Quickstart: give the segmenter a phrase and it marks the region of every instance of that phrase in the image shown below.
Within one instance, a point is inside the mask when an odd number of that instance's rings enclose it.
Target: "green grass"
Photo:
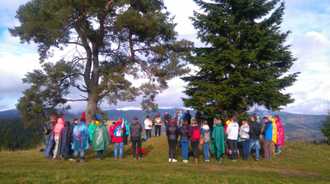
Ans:
[[[103,161],[97,161],[96,153],[91,151],[91,149],[86,152],[86,163],[74,163],[67,161],[45,159],[44,154],[34,150],[14,152],[0,152],[0,183],[217,183],[329,183],[330,175],[330,147],[326,145],[317,146],[309,143],[287,143],[282,149],[282,153],[271,161],[260,161],[257,163],[253,161],[254,153],[248,162],[246,162],[240,160],[236,163],[230,162],[226,157],[222,164],[215,162],[215,158],[211,156],[210,163],[203,163],[202,149],[200,145],[200,157],[198,166],[193,164],[193,158],[189,157],[189,164],[182,163],[181,149],[177,149],[177,155],[178,163],[168,163],[168,147],[166,137],[160,138],[152,138],[141,146],[147,150],[144,160],[133,160],[130,147],[126,146],[124,152],[124,160],[113,160],[113,146],[110,146],[109,151],[103,153]]]

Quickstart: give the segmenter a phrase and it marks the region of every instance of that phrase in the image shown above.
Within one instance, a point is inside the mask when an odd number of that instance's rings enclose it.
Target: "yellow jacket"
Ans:
[[[274,144],[276,143],[277,139],[277,127],[275,121],[275,119],[271,119],[273,127],[272,142],[273,140]]]

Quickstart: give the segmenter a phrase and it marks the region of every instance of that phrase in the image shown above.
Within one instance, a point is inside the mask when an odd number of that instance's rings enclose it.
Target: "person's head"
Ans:
[[[160,112],[157,112],[157,116],[160,116]]]
[[[124,123],[127,124],[128,124],[128,121],[126,119]]]
[[[178,109],[177,108],[176,113],[179,113],[181,111]]]
[[[122,118],[120,117],[118,117],[117,122],[122,122]]]
[[[133,120],[133,122],[138,122],[138,118],[136,117],[134,117]]]
[[[186,110],[186,113],[189,114],[191,112],[188,110]]]
[[[147,116],[146,115],[146,119],[149,119],[151,117]]]
[[[248,124],[249,123],[245,120],[242,120],[242,125]]]
[[[273,119],[271,115],[269,115],[268,117],[268,121],[269,120]]]
[[[168,115],[168,111],[165,111],[165,114]]]
[[[184,113],[187,113],[187,110],[185,108]]]
[[[186,126],[188,126],[188,124],[187,120],[183,120],[182,124]]]
[[[93,125],[95,124],[95,120],[91,120],[90,124],[94,124]]]
[[[74,123],[77,124],[78,123],[78,119],[74,119]]]
[[[195,110],[197,114],[198,110],[198,109]]]
[[[49,118],[51,122],[55,123],[56,121],[56,117],[54,116],[52,114]]]
[[[191,125],[194,125],[192,126],[197,125],[197,123],[196,119],[192,119],[191,121]]]
[[[203,124],[204,125],[208,125],[207,121],[203,121],[202,125]],[[221,124],[221,121],[220,122]]]
[[[175,119],[171,119],[171,122],[169,123],[175,123]]]
[[[215,124],[215,125],[220,124],[222,123],[220,119],[216,119]],[[204,122],[208,123],[206,122],[208,121],[204,121],[203,123],[204,125]]]
[[[256,121],[256,116],[257,115],[253,114],[251,116],[251,121]]]
[[[237,122],[237,118],[238,117],[234,116],[232,117],[232,121]]]
[[[116,123],[117,122],[113,122],[112,125],[115,125]]]
[[[276,115],[274,117],[275,120],[279,119],[279,117],[280,116]]]
[[[268,117],[264,117],[263,119],[264,123],[268,122]]]

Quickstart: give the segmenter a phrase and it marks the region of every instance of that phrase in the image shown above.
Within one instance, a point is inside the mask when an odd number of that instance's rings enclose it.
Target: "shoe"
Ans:
[[[264,161],[269,160],[269,158],[265,158],[263,159]]]
[[[45,155],[45,159],[52,159],[50,157],[46,157]]]
[[[169,158],[169,162],[172,162],[172,160],[173,159]]]
[[[102,160],[98,158],[97,160],[100,161]]]
[[[198,158],[195,158],[194,160],[194,164],[198,164]]]
[[[270,157],[269,160],[272,160],[272,157]]]
[[[119,159],[123,159],[121,156]]]
[[[117,159],[117,157],[114,157],[114,159]]]
[[[172,162],[177,162],[177,160],[176,159],[172,159]]]
[[[255,161],[256,162],[258,162],[257,158]]]
[[[57,158],[53,158],[53,160],[59,160]]]
[[[143,159],[143,157],[139,157],[139,159]]]
[[[73,162],[76,163],[77,161],[77,159],[73,159]]]
[[[71,161],[71,162],[75,160],[71,158],[67,160],[70,161]]]
[[[81,163],[85,163],[86,162],[85,159],[81,159],[80,162]]]

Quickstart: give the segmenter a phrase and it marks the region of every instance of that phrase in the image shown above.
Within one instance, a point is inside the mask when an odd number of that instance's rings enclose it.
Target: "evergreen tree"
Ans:
[[[7,131],[4,137],[4,147],[2,147],[6,150],[11,150],[11,151],[15,150],[15,147],[14,136],[10,130],[8,131]]]
[[[4,145],[3,131],[1,125],[0,127],[0,151],[1,151]]]
[[[321,120],[322,126],[319,127],[321,131],[327,139],[329,144],[330,142],[329,143],[330,137],[330,114],[328,114],[325,118],[325,120]]]
[[[19,26],[9,30],[13,36],[20,37],[22,43],[32,41],[39,44],[39,55],[43,70],[35,70],[26,74],[23,83],[31,84],[30,88],[23,92],[24,96],[20,98],[17,107],[25,123],[35,122],[36,117],[45,119],[46,115],[56,113],[55,107],[65,110],[70,108],[67,102],[87,101],[86,117],[88,122],[96,117],[98,107],[102,101],[106,100],[109,105],[116,105],[118,101],[132,101],[139,95],[144,96],[141,105],[144,110],[156,110],[155,97],[159,92],[165,90],[168,86],[166,81],[188,72],[184,64],[179,60],[189,54],[193,44],[185,40],[177,41],[177,34],[174,30],[175,26],[173,19],[167,11],[162,0],[82,0],[78,1],[66,0],[32,0],[18,8],[16,16],[20,22]],[[55,63],[46,60],[53,55],[56,48],[67,52],[63,58]],[[83,99],[70,99],[66,97],[74,87],[87,95],[81,95]],[[133,85],[127,78],[146,79],[140,86]],[[83,80],[83,86],[76,81]]]
[[[194,49],[194,55],[188,58],[191,63],[199,67],[196,75],[182,78],[188,83],[185,92],[189,98],[183,98],[185,106],[194,108],[204,112],[206,118],[214,118],[212,117],[224,118],[229,115],[243,116],[249,108],[255,105],[264,105],[267,109],[275,111],[279,110],[284,106],[294,101],[289,94],[283,94],[283,90],[287,87],[291,86],[296,80],[298,73],[289,74],[287,73],[295,60],[289,50],[289,46],[284,45],[286,39],[290,31],[281,33],[280,26],[284,12],[284,4],[282,1],[278,6],[279,0],[213,0],[210,4],[201,0],[194,0],[205,13],[200,13],[194,12],[194,17],[191,18],[194,26],[198,31],[198,38],[207,46]]]

